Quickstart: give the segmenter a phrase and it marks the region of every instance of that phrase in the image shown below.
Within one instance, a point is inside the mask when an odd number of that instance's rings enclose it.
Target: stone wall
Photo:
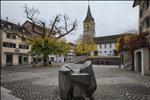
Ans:
[[[120,65],[121,64],[120,61],[120,57],[100,57],[96,58],[87,58],[86,60],[82,60],[76,63],[83,63],[88,60],[89,60],[93,63],[91,64],[102,65]]]

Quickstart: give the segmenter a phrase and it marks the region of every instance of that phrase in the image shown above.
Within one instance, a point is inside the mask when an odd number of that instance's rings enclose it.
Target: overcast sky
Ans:
[[[24,13],[23,14],[24,9],[24,5],[26,4],[30,7],[34,7],[39,9],[40,13],[40,18],[45,19],[43,20],[48,21],[58,14],[67,14],[72,21],[76,19],[78,20],[78,27],[75,33],[72,34],[67,36],[67,40],[72,42],[76,40],[79,36],[81,34],[83,34],[83,20],[85,19],[87,11],[88,3],[87,1],[2,1],[1,4],[1,16],[5,19],[8,15],[8,19],[14,22],[19,23],[17,22],[23,23],[26,19]],[[138,7],[134,8],[132,7],[133,3],[133,1],[90,1],[90,3],[92,15],[94,17],[96,25],[96,37],[109,35],[118,34],[131,30],[138,30]]]

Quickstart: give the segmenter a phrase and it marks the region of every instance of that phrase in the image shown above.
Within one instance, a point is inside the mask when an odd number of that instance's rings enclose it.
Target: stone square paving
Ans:
[[[59,96],[58,83],[58,71],[60,67],[58,66],[45,67],[33,68],[30,66],[20,66],[16,67],[10,66],[11,67],[3,68],[1,70],[1,85],[5,88],[11,90],[13,95],[24,100],[60,100]],[[143,76],[138,73],[124,70],[118,68],[118,66],[111,66],[97,65],[93,65],[97,83],[97,89],[94,95],[95,100],[150,100],[150,76]]]

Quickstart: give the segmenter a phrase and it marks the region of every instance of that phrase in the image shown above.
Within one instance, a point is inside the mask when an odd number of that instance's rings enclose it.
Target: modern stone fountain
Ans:
[[[59,84],[60,94],[60,98],[63,100],[85,100],[85,98],[92,98],[92,96],[95,91],[97,86],[95,77],[91,62],[92,61],[87,61],[83,64],[66,64],[61,67],[59,71]]]

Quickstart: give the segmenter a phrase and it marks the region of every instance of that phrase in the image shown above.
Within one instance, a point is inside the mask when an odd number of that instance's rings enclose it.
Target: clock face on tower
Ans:
[[[91,27],[90,23],[87,23],[86,26],[86,27],[88,31]]]

